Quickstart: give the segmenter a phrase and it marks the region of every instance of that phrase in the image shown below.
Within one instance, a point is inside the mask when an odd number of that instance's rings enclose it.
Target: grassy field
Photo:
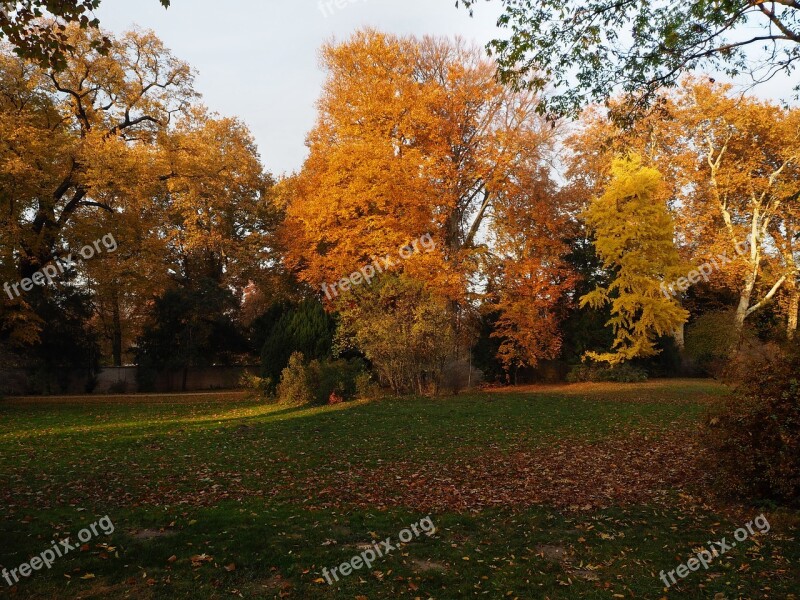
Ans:
[[[10,570],[52,546],[50,541],[77,536],[79,530],[108,515],[115,532],[99,535],[11,588],[0,578],[0,596],[20,598],[437,598],[794,598],[800,589],[799,515],[762,507],[724,504],[707,490],[695,429],[703,414],[727,392],[719,385],[698,381],[670,381],[627,386],[587,385],[500,390],[444,399],[400,399],[309,409],[289,409],[254,401],[239,394],[0,401],[0,566]],[[772,530],[751,538],[666,591],[658,573],[675,569],[709,541],[734,538],[732,532],[765,511]],[[329,586],[322,574],[389,536],[396,546],[400,532],[429,515],[437,533],[417,536],[374,563]]]

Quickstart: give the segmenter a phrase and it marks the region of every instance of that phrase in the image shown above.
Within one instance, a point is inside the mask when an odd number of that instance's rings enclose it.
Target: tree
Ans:
[[[68,65],[67,57],[77,49],[67,30],[67,25],[74,23],[85,29],[98,30],[99,20],[90,14],[100,6],[102,0],[0,0],[0,40],[6,38],[13,47],[16,54],[21,57],[36,62],[42,67],[63,70]],[[108,37],[92,38],[91,47],[102,54],[107,54],[113,44]],[[170,0],[158,0],[165,8],[170,6]]]
[[[662,197],[660,172],[643,165],[640,156],[630,155],[613,161],[612,180],[605,194],[593,202],[585,214],[586,221],[596,234],[596,248],[605,268],[614,268],[614,277],[608,287],[599,287],[582,298],[581,305],[596,308],[610,304],[612,317],[609,322],[616,336],[612,352],[603,353],[589,352],[587,357],[614,365],[638,357],[648,357],[657,354],[656,343],[658,337],[672,334],[687,321],[688,314],[675,300],[662,293],[662,283],[682,274],[681,261],[674,243],[674,225]]]
[[[232,363],[237,355],[246,351],[246,341],[236,325],[234,314],[239,305],[230,290],[222,288],[212,279],[200,279],[190,288],[175,288],[168,290],[151,304],[148,323],[136,344],[136,361],[140,368],[138,374],[141,388],[146,389],[153,385],[156,374],[166,371],[182,371],[182,388],[185,392],[189,368]]]
[[[337,344],[339,351],[355,348],[361,350],[377,371],[381,381],[397,393],[414,393],[425,394],[438,389],[440,375],[448,359],[452,357],[457,343],[457,333],[453,323],[450,303],[444,298],[431,293],[423,283],[404,275],[389,275],[369,286],[356,288],[347,298],[339,298],[338,305],[341,322]]]
[[[539,90],[549,89],[554,94],[541,97],[540,109],[556,115],[576,114],[582,106],[595,101],[606,101],[618,92],[628,94],[635,108],[641,108],[653,101],[662,87],[675,85],[686,71],[701,67],[720,69],[729,75],[748,73],[758,82],[767,81],[779,72],[791,73],[800,55],[800,3],[795,0],[754,1],[750,0],[703,0],[685,3],[660,0],[502,0],[505,10],[497,25],[511,30],[509,38],[493,40],[488,47],[497,57],[502,79]],[[479,0],[457,0],[457,4],[473,8]],[[752,49],[763,54],[756,60],[751,60]]]
[[[264,172],[252,136],[239,120],[214,116],[197,103],[191,67],[174,57],[152,32],[133,31],[114,39],[105,55],[95,48],[103,32],[71,25],[64,30],[73,48],[64,71],[55,71],[0,51],[0,257],[0,273],[7,282],[21,279],[111,232],[119,242],[118,252],[102,255],[80,267],[80,286],[91,292],[99,329],[105,336],[113,364],[122,365],[125,352],[139,334],[146,315],[141,308],[173,286],[189,287],[208,277],[240,294],[251,282],[262,282],[277,263],[274,234],[282,215],[269,196],[274,181]],[[42,324],[24,298],[0,308],[0,327],[10,339],[36,344]]]
[[[574,154],[571,160],[570,178],[581,193],[590,194],[607,185],[603,162],[631,147],[664,172],[665,196],[676,220],[680,249],[688,263],[713,266],[707,285],[721,293],[734,293],[737,304],[732,325],[741,332],[744,322],[783,294],[789,336],[793,337],[797,324],[797,282],[800,257],[796,243],[798,232],[798,187],[800,183],[800,111],[732,93],[730,86],[688,77],[679,88],[664,94],[658,102],[659,109],[629,127],[620,127],[598,109],[585,112],[582,131],[569,142]]]
[[[795,246],[797,237],[798,189],[800,182],[800,111],[785,109],[769,102],[731,96],[729,86],[690,81],[676,99],[675,116],[680,125],[677,138],[672,144],[683,149],[680,153],[685,181],[692,181],[693,185],[684,187],[682,197],[688,218],[684,227],[687,241],[711,254],[727,253],[732,262],[722,274],[740,295],[734,318],[737,331],[741,331],[746,319],[766,306],[786,283],[796,295],[799,258]],[[796,328],[797,319],[796,315],[789,317],[790,329]]]
[[[282,185],[288,209],[284,232],[288,264],[297,271],[299,278],[317,289],[373,262],[375,256],[398,255],[399,248],[428,233],[437,245],[432,252],[414,252],[408,260],[398,260],[393,270],[425,284],[433,295],[451,302],[450,314],[459,333],[481,300],[499,303],[510,363],[519,360],[534,361],[551,355],[557,345],[555,328],[527,315],[525,302],[536,303],[537,312],[556,302],[564,282],[557,244],[543,236],[558,236],[558,208],[532,190],[553,188],[546,165],[557,135],[535,112],[536,98],[529,92],[513,93],[494,80],[495,66],[461,41],[393,36],[366,29],[344,43],[326,45],[321,53],[329,74],[321,100],[319,120],[309,137],[310,155],[298,176]],[[537,260],[539,252],[548,259]]]
[[[274,309],[262,315],[263,326],[271,325],[261,347],[262,376],[272,379],[273,384],[278,384],[282,370],[289,364],[290,357],[296,352],[301,353],[307,361],[330,358],[336,326],[336,322],[324,309],[321,303],[316,299],[308,299],[296,304],[284,303],[277,304]]]
[[[487,302],[499,315],[492,335],[500,340],[498,355],[507,371],[521,367],[538,365],[539,361],[557,358],[561,349],[560,306],[568,303],[568,293],[575,287],[575,279],[564,257],[569,249],[562,239],[566,230],[567,222],[564,216],[554,214],[553,208],[558,205],[556,188],[542,168],[534,162],[526,174],[519,168],[516,177],[508,182],[504,199],[496,204],[494,209],[492,251],[496,272],[489,271],[491,282]],[[520,157],[520,167],[526,159]]]

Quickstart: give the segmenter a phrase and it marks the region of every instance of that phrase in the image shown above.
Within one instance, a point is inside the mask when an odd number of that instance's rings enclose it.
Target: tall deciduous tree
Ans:
[[[557,302],[563,280],[555,251],[540,234],[555,232],[556,207],[531,192],[551,185],[544,165],[554,140],[554,132],[535,112],[537,99],[530,93],[512,93],[494,80],[495,66],[461,41],[393,36],[369,30],[359,32],[343,44],[324,46],[321,56],[329,74],[319,106],[319,121],[309,137],[310,155],[298,177],[285,184],[288,201],[285,235],[290,264],[297,268],[301,278],[315,287],[337,280],[377,257],[397,253],[401,245],[430,232],[437,246],[432,253],[417,253],[397,268],[428,285],[431,292],[464,311],[487,293],[486,281],[502,282],[501,302],[506,334],[513,336],[514,357],[532,362],[550,355],[557,346],[555,329],[534,324],[518,303],[524,299],[540,311]],[[541,242],[543,254],[554,260],[535,260]]]
[[[648,357],[657,354],[656,342],[659,337],[672,334],[685,323],[689,316],[676,300],[664,294],[662,284],[682,275],[682,263],[674,243],[674,224],[663,199],[661,175],[657,170],[643,166],[640,156],[631,155],[614,161],[611,171],[612,180],[605,194],[592,202],[584,217],[595,232],[597,251],[605,267],[614,269],[614,277],[608,287],[599,287],[581,299],[581,304],[596,307],[610,304],[612,317],[609,322],[616,335],[612,352],[587,354],[594,360],[616,364],[639,357]]]
[[[273,181],[264,172],[251,134],[239,120],[215,117],[198,104],[191,67],[174,57],[152,32],[132,31],[112,40],[106,54],[98,51],[95,43],[103,34],[98,31],[71,26],[65,30],[73,48],[64,70],[46,69],[5,52],[0,54],[0,224],[0,271],[8,282],[29,276],[53,261],[112,232],[117,238],[118,250],[102,254],[80,268],[80,285],[92,291],[102,330],[108,338],[114,363],[122,364],[124,350],[135,340],[144,317],[142,307],[173,285],[188,287],[206,277],[239,293],[252,281],[259,281],[276,263],[274,234],[280,215],[268,197]],[[20,298],[0,316],[7,338],[34,342],[41,327],[25,298]]]
[[[789,336],[796,330],[798,302],[797,283],[799,261],[796,243],[797,235],[798,188],[800,184],[799,152],[800,136],[800,111],[732,93],[730,86],[689,78],[678,89],[665,95],[659,103],[659,110],[626,129],[618,128],[600,111],[586,112],[584,131],[570,142],[575,151],[571,174],[573,181],[585,190],[593,191],[604,185],[603,162],[616,152],[631,146],[666,174],[667,199],[675,217],[682,253],[696,265],[716,263],[709,285],[732,291],[738,298],[733,326],[740,331],[747,320],[784,292]]]

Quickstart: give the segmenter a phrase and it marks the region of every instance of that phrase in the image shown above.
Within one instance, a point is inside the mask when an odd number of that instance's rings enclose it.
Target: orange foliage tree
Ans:
[[[7,282],[24,278],[110,232],[118,241],[118,251],[102,255],[80,267],[82,286],[93,292],[98,321],[111,343],[114,363],[122,363],[123,338],[132,343],[144,306],[169,285],[194,277],[215,276],[220,283],[242,289],[275,262],[272,238],[278,216],[267,196],[273,182],[263,171],[252,136],[239,121],[212,116],[198,104],[191,67],[175,57],[152,32],[132,31],[110,40],[108,52],[99,52],[96,41],[105,39],[100,31],[73,26],[64,30],[72,51],[62,71],[43,68],[4,51],[0,53],[0,190],[0,273]],[[0,333],[23,345],[35,343],[41,327],[25,298],[6,299],[0,319]]]
[[[342,44],[327,44],[322,51],[322,61],[329,74],[320,100],[318,122],[308,138],[310,154],[300,173],[282,185],[288,205],[284,236],[290,265],[313,287],[337,280],[379,256],[397,253],[399,247],[429,232],[436,242],[435,252],[417,253],[397,267],[458,308],[467,310],[481,300],[497,303],[502,315],[499,332],[507,341],[502,354],[507,364],[523,361],[531,365],[558,352],[557,328],[538,319],[559,301],[568,281],[560,257],[558,214],[551,197],[535,192],[552,188],[547,169],[542,168],[554,143],[555,134],[535,112],[536,98],[528,93],[513,93],[496,82],[494,65],[461,41],[394,36],[365,29]]]

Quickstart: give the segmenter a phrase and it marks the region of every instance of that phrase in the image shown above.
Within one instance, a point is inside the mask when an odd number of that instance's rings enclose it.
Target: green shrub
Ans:
[[[710,470],[717,478],[717,489],[729,491],[732,495],[749,500],[765,500],[781,502],[796,506],[800,505],[800,354],[796,351],[788,355],[775,354],[772,358],[752,363],[749,376],[723,408],[708,417],[703,434]]]
[[[359,360],[347,360],[341,359],[334,360],[312,361],[309,367],[316,404],[334,404],[339,402],[352,400],[357,397],[357,378],[366,371],[363,362]]]
[[[305,365],[302,353],[294,353],[282,375],[277,394],[279,401],[288,404],[314,404],[318,405],[333,404],[358,398],[358,380],[367,374],[362,360],[314,360]]]
[[[609,367],[596,364],[587,364],[574,366],[567,376],[568,383],[597,382],[638,383],[647,381],[648,377],[647,372],[642,369],[626,364],[614,367]]]
[[[260,377],[246,370],[245,370],[240,377],[239,384],[243,389],[247,390],[253,395],[264,398],[271,396],[275,390],[275,386],[271,377]]]
[[[327,313],[321,303],[316,300],[307,300],[298,304],[278,305],[273,315],[264,315],[262,327],[269,327],[261,351],[261,376],[275,381],[279,379],[283,370],[288,364],[290,356],[295,352],[301,352],[307,360],[324,359],[330,356],[333,337],[336,326],[335,319]],[[282,311],[280,317],[276,316],[278,311]],[[275,320],[274,324],[270,325],[269,320]]]
[[[308,367],[304,364],[304,357],[302,353],[294,352],[290,357],[287,367],[283,369],[281,376],[281,380],[277,388],[277,398],[280,403],[295,405],[312,404],[315,398],[314,392]]]
[[[363,400],[370,400],[378,398],[382,396],[382,390],[379,384],[376,383],[373,378],[368,372],[365,371],[358,374],[355,379],[356,395],[357,398]]]

